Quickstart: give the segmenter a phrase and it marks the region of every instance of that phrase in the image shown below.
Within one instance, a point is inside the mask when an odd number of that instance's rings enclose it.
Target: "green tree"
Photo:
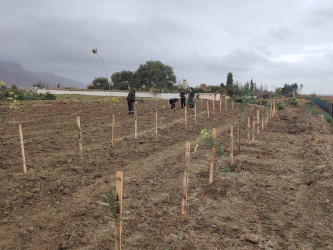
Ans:
[[[251,78],[250,85],[250,90],[253,91],[255,90],[255,84],[253,80]]]
[[[111,79],[113,84],[113,88],[116,89],[123,90],[127,90],[134,87],[134,73],[130,71],[127,71],[123,70],[123,71],[112,74]]]
[[[213,85],[209,85],[208,87],[207,85],[207,92],[210,93],[220,93],[221,91],[221,87]]]
[[[233,84],[233,76],[232,72],[229,72],[227,76],[227,80],[226,85],[228,86],[232,86]]]
[[[172,89],[176,81],[176,77],[173,72],[173,68],[158,61],[148,61],[144,64],[141,64],[137,70],[134,74],[134,80],[135,82],[134,87],[139,88],[149,89],[153,87],[161,90]]]
[[[282,95],[287,97],[291,97],[295,94],[297,94],[298,85],[299,84],[295,83],[290,85],[289,84],[285,84],[283,88],[281,89],[281,93]]]
[[[108,90],[111,86],[111,85],[107,78],[103,77],[97,77],[99,78],[95,78],[92,82],[92,84],[88,85],[88,89],[99,89]]]

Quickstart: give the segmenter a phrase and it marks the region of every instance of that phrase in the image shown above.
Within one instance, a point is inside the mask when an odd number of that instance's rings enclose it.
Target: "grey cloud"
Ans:
[[[116,71],[127,70],[135,71],[139,65],[149,60],[159,60],[173,67],[179,81],[184,78],[193,86],[200,83],[219,84],[226,81],[227,72],[233,72],[235,80],[244,82],[253,78],[267,85],[300,82],[305,85],[304,91],[313,89],[327,93],[327,89],[317,82],[332,86],[331,70],[333,66],[331,45],[333,36],[327,29],[332,26],[332,4],[328,1],[313,2],[277,0],[267,1],[220,1],[216,0],[208,1],[199,0],[173,1],[100,0],[94,1],[79,0],[67,1],[52,1],[32,0],[28,1],[10,0],[2,0],[0,27],[2,38],[0,50],[1,59],[20,62],[30,71],[48,71],[89,84],[96,77],[106,75],[98,57],[90,52],[96,47],[103,59],[109,75]],[[291,54],[300,54],[300,62],[279,61],[275,59]],[[312,46],[317,47],[319,52],[309,51]]]

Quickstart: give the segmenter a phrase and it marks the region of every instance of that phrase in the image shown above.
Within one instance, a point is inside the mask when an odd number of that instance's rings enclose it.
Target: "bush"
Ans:
[[[285,108],[283,104],[279,101],[277,104],[278,111],[279,110],[284,110]]]
[[[312,107],[313,105],[313,103],[311,102],[306,102],[305,105],[306,106]]]
[[[262,98],[259,102],[259,104],[266,106],[268,105],[268,101],[263,99]],[[253,99],[253,98],[252,97],[252,99]]]
[[[5,100],[9,97],[11,97],[12,96],[8,93],[11,91],[16,95],[15,99],[18,100],[56,100],[56,96],[55,95],[48,92],[45,94],[38,94],[34,93],[32,94],[26,93],[16,88],[12,89],[6,88],[2,88],[0,92],[0,100]]]
[[[297,103],[296,99],[289,99],[288,102],[289,105],[294,106],[298,106],[298,101]]]
[[[243,97],[235,96],[232,98],[234,102],[239,103],[254,104],[261,104],[259,100],[258,102],[255,98],[249,98]]]
[[[55,95],[50,93],[51,92],[47,92],[45,95],[45,100],[56,100],[56,96]]]
[[[313,110],[312,109],[311,114],[316,115],[320,115],[320,114],[324,116],[324,117],[328,123],[332,123],[333,122],[333,118],[328,114],[327,113],[315,110]]]

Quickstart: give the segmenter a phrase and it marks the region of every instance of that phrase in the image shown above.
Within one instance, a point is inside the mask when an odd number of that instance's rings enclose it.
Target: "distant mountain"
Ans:
[[[55,87],[59,84],[64,87],[72,87],[80,89],[85,89],[86,85],[77,81],[59,76],[52,73],[44,72],[31,72],[26,70],[21,64],[16,62],[12,62],[0,61],[0,81],[5,82],[7,86],[15,85],[19,87],[32,87],[32,85],[41,82],[50,87]]]

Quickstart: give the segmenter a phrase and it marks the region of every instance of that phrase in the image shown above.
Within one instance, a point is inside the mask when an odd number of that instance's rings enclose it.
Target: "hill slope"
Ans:
[[[56,87],[58,83],[65,87],[86,88],[86,85],[80,82],[70,79],[59,76],[52,73],[46,72],[31,72],[26,70],[21,64],[16,62],[12,62],[0,61],[0,81],[4,81],[8,86],[15,85],[22,87],[32,87],[32,85],[41,82],[47,84],[51,87]]]

